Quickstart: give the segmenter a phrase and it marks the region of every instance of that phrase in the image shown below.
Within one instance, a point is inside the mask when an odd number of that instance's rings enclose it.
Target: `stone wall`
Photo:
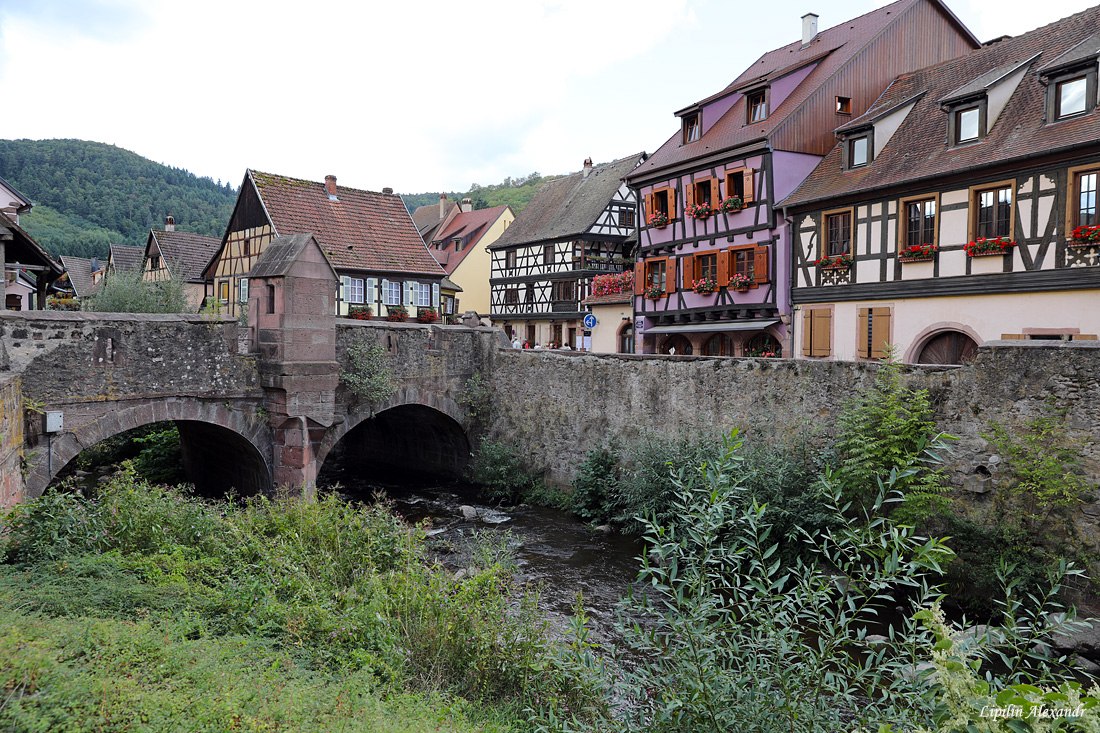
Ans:
[[[20,378],[16,375],[0,375],[0,510],[22,501],[23,491],[21,468],[23,441],[23,410]]]
[[[587,451],[615,436],[629,441],[647,431],[668,434],[742,428],[749,439],[765,430],[782,435],[805,430],[822,445],[834,431],[836,418],[847,402],[874,381],[875,363],[674,356],[601,355],[508,349],[498,353],[491,381],[494,398],[492,438],[517,442],[534,466],[545,468],[545,478],[556,484],[568,484]],[[930,390],[939,428],[960,438],[949,461],[953,484],[981,490],[981,483],[996,479],[999,460],[982,436],[993,419],[1014,426],[1038,414],[1046,402],[1066,409],[1071,433],[1085,441],[1083,458],[1091,483],[1100,484],[1100,345],[1087,342],[993,342],[981,348],[976,362],[966,367],[905,367],[904,382]]]

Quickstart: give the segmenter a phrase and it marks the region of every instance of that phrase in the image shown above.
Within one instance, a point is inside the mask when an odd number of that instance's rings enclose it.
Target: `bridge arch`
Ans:
[[[27,498],[37,498],[58,474],[83,451],[110,437],[132,429],[160,422],[175,422],[180,434],[185,471],[200,492],[210,495],[227,493],[232,488],[242,495],[270,492],[272,484],[272,437],[266,422],[258,416],[258,403],[248,402],[213,401],[184,397],[129,400],[108,405],[99,414],[67,417],[66,431],[54,436],[39,436],[37,447],[29,450],[28,470],[25,485]]]
[[[350,408],[345,420],[328,431],[316,453],[318,470],[341,442],[345,455],[361,465],[371,465],[381,470],[408,471],[439,476],[458,477],[464,474],[469,462],[471,444],[468,436],[469,418],[465,411],[455,402],[434,392],[426,392],[413,387],[403,387],[389,400],[372,405],[356,405]]]

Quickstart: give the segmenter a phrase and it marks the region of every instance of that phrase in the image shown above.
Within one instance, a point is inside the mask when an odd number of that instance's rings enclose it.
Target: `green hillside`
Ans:
[[[80,140],[0,140],[0,175],[35,204],[33,211],[20,217],[20,224],[53,255],[106,256],[108,244],[144,245],[150,228],[163,228],[165,214],[173,214],[179,230],[214,236],[223,234],[237,194],[232,186],[193,175],[185,170],[162,165],[115,146]]]
[[[484,186],[475,183],[471,184],[470,190],[464,193],[447,192],[448,199],[458,201],[466,197],[472,198],[475,210],[505,205],[510,206],[515,214],[519,214],[542,185],[548,181],[562,177],[558,175],[542,176],[536,171],[526,176],[516,179],[507,176],[502,183]],[[440,192],[432,193],[402,194],[402,198],[410,213],[420,206],[438,203]]]

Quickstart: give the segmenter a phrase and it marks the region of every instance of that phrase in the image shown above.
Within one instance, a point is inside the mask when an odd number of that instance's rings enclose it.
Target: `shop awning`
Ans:
[[[734,321],[698,323],[654,327],[642,331],[643,335],[656,334],[694,333],[699,332],[720,332],[739,331],[760,330],[780,322],[780,319],[746,319]]]

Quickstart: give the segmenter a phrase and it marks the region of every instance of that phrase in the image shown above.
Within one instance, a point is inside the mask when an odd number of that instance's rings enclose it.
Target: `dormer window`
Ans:
[[[948,109],[948,145],[953,146],[977,142],[985,138],[986,132],[986,114],[987,100],[983,98],[977,101],[972,100],[964,105],[957,105]]]
[[[1086,97],[1087,85],[1087,77],[1083,75],[1078,77],[1057,83],[1055,92],[1056,100],[1056,119],[1061,119],[1071,116],[1082,114],[1087,111]]]
[[[768,116],[767,101],[767,90],[765,89],[749,93],[747,97],[748,123],[752,123],[765,120]]]
[[[849,141],[849,161],[852,168],[865,166],[869,161],[869,141],[867,136],[860,136]]]
[[[463,238],[459,237],[460,238],[454,238],[452,241],[455,247],[456,252],[462,251],[463,247]]]
[[[980,126],[979,128],[980,118],[979,109],[975,107],[957,112],[956,117],[957,142],[961,143],[979,139]]]
[[[1046,110],[1046,122],[1050,123],[1090,113],[1095,109],[1098,103],[1097,87],[1098,83],[1098,61],[1100,57],[1100,32],[1074,47],[1039,71],[1040,79],[1047,89]]]
[[[700,118],[698,113],[687,115],[683,118],[683,143],[686,144],[699,140],[701,133]]]
[[[856,131],[847,133],[844,138],[842,145],[843,170],[850,170],[867,166],[873,160],[873,128],[868,127]]]

